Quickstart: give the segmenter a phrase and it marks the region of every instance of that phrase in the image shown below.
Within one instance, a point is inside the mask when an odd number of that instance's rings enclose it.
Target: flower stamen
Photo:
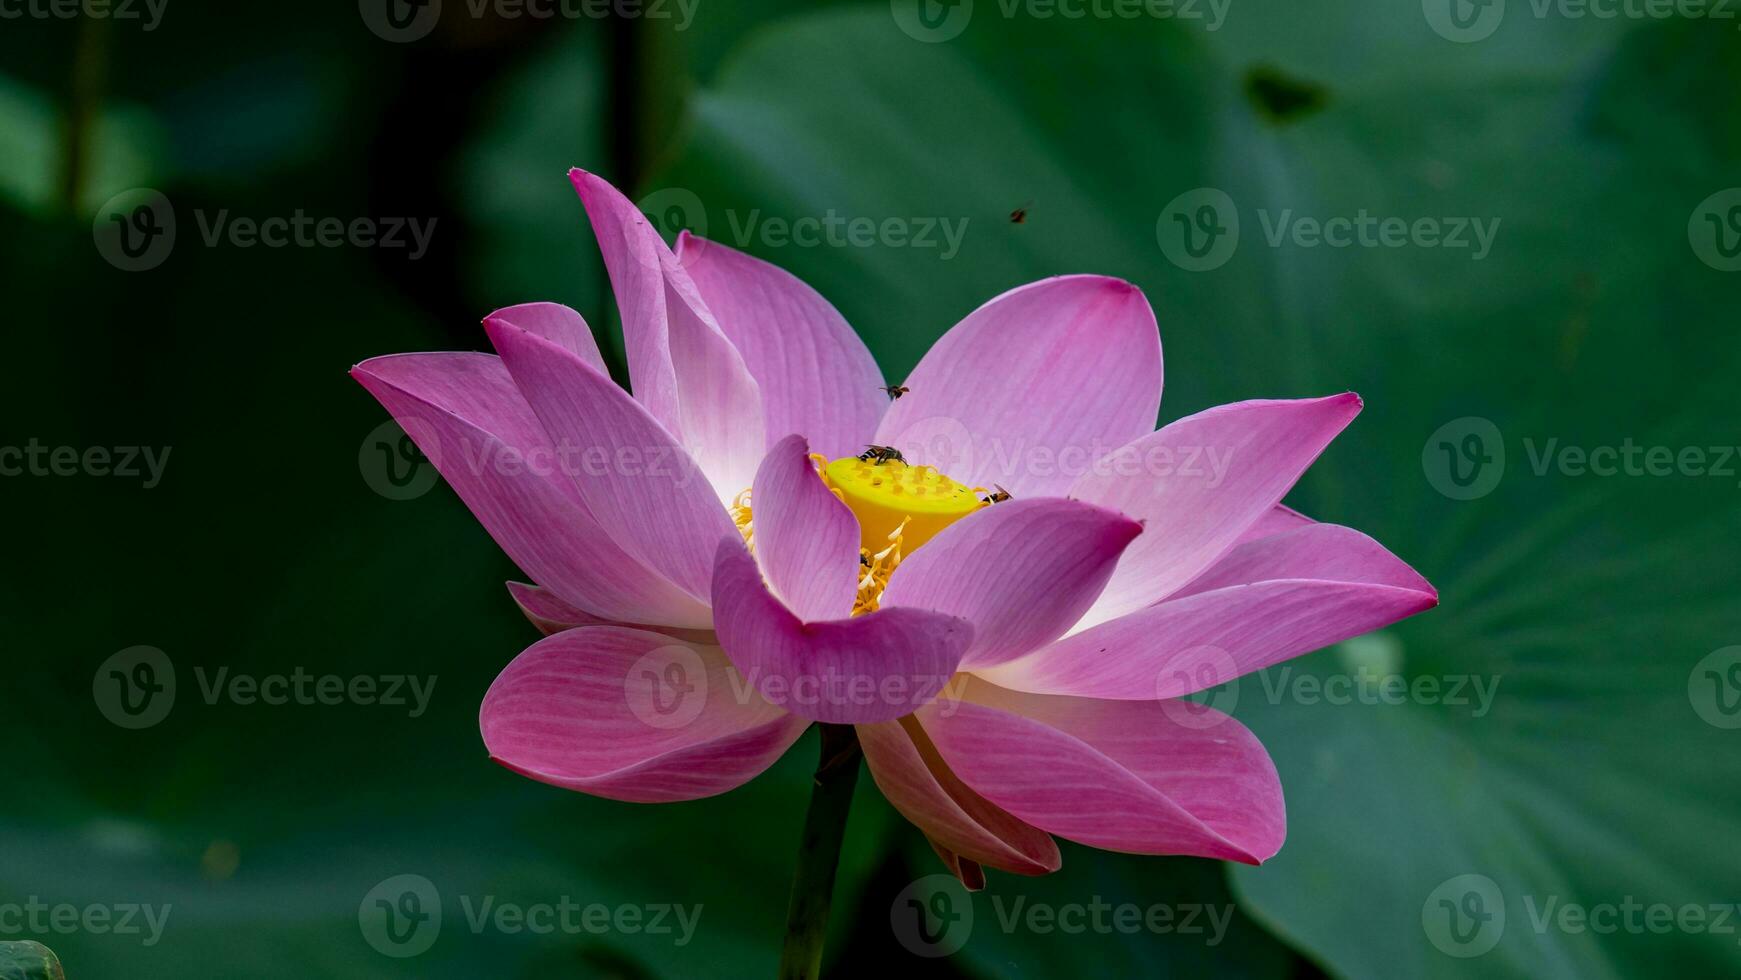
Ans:
[[[730,516],[750,550],[754,552],[753,529],[753,512],[751,504],[751,490],[747,487],[735,497],[729,509]]]
[[[993,502],[978,495],[987,491],[961,485],[928,465],[912,466],[896,455],[875,458],[847,457],[831,461],[818,453],[809,456],[826,488],[853,512],[861,529],[860,570],[851,616],[876,611],[891,577],[904,558],[949,524]],[[753,503],[750,488],[736,495],[729,509],[730,517],[753,553],[755,546]]]

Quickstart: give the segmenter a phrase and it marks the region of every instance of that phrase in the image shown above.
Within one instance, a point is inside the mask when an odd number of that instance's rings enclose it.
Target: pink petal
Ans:
[[[790,433],[804,434],[814,450],[832,458],[860,453],[872,437],[888,403],[881,371],[864,343],[829,302],[807,284],[778,267],[728,247],[684,233],[678,236],[676,254],[723,331],[740,353],[762,392],[768,445]]]
[[[1236,720],[1204,707],[1181,708],[1178,702],[1116,702],[1025,694],[1001,690],[976,679],[964,689],[972,701],[938,701],[920,710],[918,718],[951,769],[987,800],[1028,823],[1063,837],[1107,850],[1152,854],[1183,854],[1260,864],[1278,850],[1285,835],[1285,814],[1277,772],[1258,740]]]
[[[577,311],[561,304],[546,302],[537,302],[514,306],[495,311],[485,318],[485,322],[498,321],[538,335],[571,351],[602,374],[610,374],[591,329]]]
[[[1020,874],[1039,875],[1059,869],[1062,860],[1051,836],[997,808],[960,781],[943,762],[923,730],[912,718],[857,727],[858,735],[872,777],[891,804],[924,832],[958,876],[963,875],[960,858]]]
[[[711,593],[713,549],[722,534],[738,534],[727,513],[693,460],[647,412],[616,385],[572,353],[536,335],[494,321],[486,326],[514,381],[570,464],[563,466],[594,519],[627,551],[692,594],[703,598]]]
[[[1242,533],[1235,545],[1313,524],[1312,519],[1284,505],[1278,505],[1268,511]]]
[[[404,427],[502,549],[526,573],[569,604],[603,618],[706,627],[712,622],[706,604],[619,547],[595,520],[562,470],[549,438],[498,358],[478,352],[397,355],[370,359],[351,372]]]
[[[951,525],[902,562],[882,596],[882,606],[922,608],[963,618],[974,626],[974,643],[962,660],[961,669],[973,669],[1014,659],[1060,637],[1087,611],[1105,585],[1125,548],[1143,531],[1141,525],[1117,513],[1077,501],[1031,497],[998,503]]]
[[[606,266],[620,315],[632,389],[636,399],[671,432],[680,432],[678,383],[669,348],[665,306],[664,243],[637,208],[605,180],[577,168],[568,175],[582,200]]]
[[[601,178],[576,169],[569,174],[584,203],[600,245],[621,313],[634,395],[690,452],[725,501],[747,487],[766,444],[760,391],[738,351],[719,328],[689,276],[649,222],[628,199]]]
[[[984,673],[994,683],[1026,691],[1133,700],[1179,697],[1386,625],[1437,605],[1437,593],[1424,579],[1365,535],[1333,525],[1311,525],[1240,546],[1184,594],[1076,634],[1022,659]]]
[[[530,622],[545,636],[584,626],[617,626],[665,634],[690,643],[712,646],[717,646],[717,638],[711,629],[688,629],[677,627],[615,621],[598,617],[565,603],[548,590],[532,585],[511,581],[506,584],[512,598]]]
[[[603,797],[634,802],[666,802],[710,796],[732,789],[768,768],[808,725],[750,693],[718,648],[686,644],[666,635],[615,627],[586,627],[553,635],[529,647],[500,674],[484,697],[479,726],[492,758],[509,768],[542,782]]]
[[[679,387],[679,431],[683,443],[713,485],[722,501],[729,501],[749,486],[767,445],[760,390],[737,351],[718,328],[673,257],[666,283],[670,352]]]
[[[854,515],[828,488],[818,474],[803,436],[791,435],[772,447],[756,474],[751,500],[756,556],[772,592],[802,620],[842,619],[850,615],[856,595],[859,572],[860,528]]]
[[[729,658],[764,697],[798,715],[829,723],[873,723],[903,716],[935,698],[949,680],[972,637],[972,627],[963,620],[921,610],[895,608],[842,620],[803,622],[768,591],[755,562],[735,532],[719,540],[713,589],[716,631]]]
[[[1122,512],[1145,523],[1145,534],[1126,553],[1103,594],[1077,628],[1085,628],[1147,606],[1179,589],[1234,545],[1245,531],[1271,511],[1311,463],[1361,409],[1360,399],[1352,393],[1325,398],[1293,401],[1250,401],[1217,407],[1177,421],[1116,451],[1071,487],[1069,495]]]
[[[1381,585],[1418,592],[1436,598],[1437,592],[1427,580],[1369,536],[1353,529],[1333,524],[1308,524],[1239,545],[1169,599],[1235,586],[1280,579],[1301,579]]]
[[[564,602],[549,591],[536,586],[511,581],[506,584],[511,596],[528,620],[543,634],[547,636],[572,628],[591,625],[611,625],[610,621],[585,612]]]
[[[911,461],[931,464],[964,484],[989,487],[999,483],[1018,496],[1059,495],[1099,457],[1153,429],[1162,389],[1162,348],[1153,312],[1140,290],[1128,282],[1100,276],[1075,275],[1046,279],[1007,292],[980,307],[938,340],[905,382],[911,391],[889,407],[874,442],[900,448]]]

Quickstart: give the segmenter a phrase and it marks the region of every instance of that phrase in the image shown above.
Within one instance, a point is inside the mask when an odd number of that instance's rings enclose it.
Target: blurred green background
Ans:
[[[448,489],[384,485],[385,414],[344,372],[380,352],[482,348],[481,315],[522,300],[561,300],[586,314],[621,372],[615,312],[567,167],[605,173],[675,232],[679,223],[791,269],[834,301],[897,380],[946,328],[987,297],[1043,275],[1097,271],[1138,282],[1157,309],[1169,367],[1163,421],[1230,400],[1360,391],[1368,407],[1287,501],[1317,518],[1366,529],[1442,588],[1437,611],[1218,691],[1275,755],[1291,811],[1288,845],[1262,869],[1064,849],[1064,871],[1038,881],[994,873],[959,953],[921,959],[891,933],[891,904],[940,865],[862,778],[837,897],[827,970],[837,976],[1710,976],[1741,972],[1741,575],[1739,360],[1741,180],[1741,33],[1726,6],[1607,17],[1554,0],[1131,5],[984,0],[809,4],[669,0],[620,12],[447,0],[446,9],[360,4],[131,3],[127,19],[21,0],[0,7],[0,240],[8,337],[0,446],[167,449],[161,480],[47,471],[3,476],[6,788],[0,795],[0,939],[39,939],[59,951],[71,977],[666,977],[770,975],[815,746],[812,733],[766,776],[721,798],[656,808],[605,802],[523,780],[486,761],[475,710],[493,675],[535,637],[501,586],[518,575]],[[470,928],[460,901],[702,905],[692,942],[634,932],[549,936]],[[429,708],[207,703],[196,678],[229,673],[435,677]],[[208,245],[213,220],[317,217],[434,221],[428,249]],[[445,902],[439,938],[414,958],[383,956],[359,929],[359,907],[374,886],[401,873],[426,877]],[[1161,929],[1049,931],[1003,924],[1014,905],[1237,908],[1225,936]],[[164,652],[179,679],[173,711],[139,731],[111,723],[98,693],[106,660],[142,644]],[[1380,219],[1475,219],[1496,230],[1487,252],[1424,240],[1333,248],[1275,227],[1364,213]],[[161,191],[176,216],[174,247],[131,272],[104,257],[115,194]],[[171,907],[160,937],[16,926],[27,904]],[[769,228],[832,216],[961,227],[960,242],[795,242]],[[1236,247],[1202,270],[1173,259],[1201,187],[1219,190],[1240,220]],[[1565,452],[1665,446],[1675,462],[1598,476]],[[1323,693],[1389,675],[1439,686],[1392,702]]]

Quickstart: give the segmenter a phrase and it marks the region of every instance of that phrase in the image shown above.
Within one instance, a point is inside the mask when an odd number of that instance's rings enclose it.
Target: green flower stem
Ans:
[[[821,724],[821,755],[805,820],[788,909],[786,936],[778,976],[784,980],[814,980],[819,974],[839,856],[862,754],[853,726]]]

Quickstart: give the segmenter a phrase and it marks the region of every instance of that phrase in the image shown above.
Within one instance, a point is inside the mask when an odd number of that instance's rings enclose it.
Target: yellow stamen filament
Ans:
[[[743,537],[746,544],[753,552],[754,548],[753,533],[753,514],[751,504],[751,490],[746,488],[737,495],[729,509],[730,516]]]
[[[882,594],[886,588],[890,577],[903,559],[904,531],[910,521],[905,520],[888,536],[889,544],[873,555],[868,549],[861,549],[861,566],[863,573],[859,580],[857,593],[851,615],[856,616],[874,611],[879,608]]]

